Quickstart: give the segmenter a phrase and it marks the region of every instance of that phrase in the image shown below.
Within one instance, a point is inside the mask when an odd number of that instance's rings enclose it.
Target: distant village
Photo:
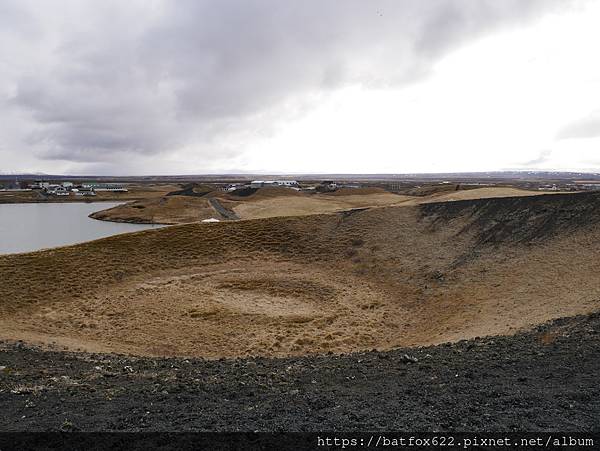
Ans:
[[[376,186],[392,192],[399,192],[407,188],[419,188],[423,185],[412,182],[390,182],[382,181],[375,183],[345,182],[330,180],[323,180],[319,182],[302,182],[302,184],[295,180],[274,179],[272,180],[256,180],[234,183],[210,182],[206,183],[222,191],[243,195],[249,194],[256,189],[270,187],[279,187],[308,192],[319,193],[336,191],[341,188],[358,188],[362,186]],[[80,182],[74,183],[69,181],[55,182],[44,180],[27,181],[14,179],[14,181],[8,180],[0,181],[0,191],[37,191],[44,196],[95,196],[100,192],[128,192],[127,184],[123,183],[93,182]],[[511,185],[524,189],[543,191],[589,191],[600,190],[600,180],[566,180],[553,183],[538,181],[519,181]],[[499,183],[489,182],[462,182],[461,187],[478,187],[497,186]],[[434,185],[457,184],[456,182],[446,181],[436,181],[436,183],[425,183],[425,185]]]
[[[46,195],[53,196],[96,196],[97,192],[105,191],[110,192],[127,192],[128,190],[124,184],[116,183],[85,183],[77,184],[67,181],[60,183],[60,184],[42,180],[37,180],[30,184],[26,184],[15,182],[14,184],[10,183],[0,187],[0,189],[7,191],[27,191],[38,190]]]
[[[13,182],[6,182],[0,185],[0,191],[31,191],[35,190],[48,196],[95,196],[99,192],[128,192],[127,185],[122,183],[99,183],[85,182],[76,184],[72,182],[68,181],[57,183],[44,180],[36,180],[32,183],[16,180]],[[246,182],[226,184],[216,184],[218,189],[228,192],[232,192],[240,190],[250,189],[254,190],[267,187],[282,187],[297,190],[322,192],[333,191],[341,187],[358,188],[360,185],[352,184],[341,184],[337,183],[332,180],[325,180],[318,184],[301,187],[298,181],[292,180],[255,180],[250,182]]]
[[[255,180],[248,183],[241,183],[227,184],[220,187],[223,191],[231,192],[246,189],[256,189],[268,187],[281,187],[288,188],[299,191],[332,191],[342,187],[359,187],[359,185],[350,185],[346,184],[342,185],[331,180],[326,180],[316,185],[305,185],[301,187],[298,181],[292,180]]]

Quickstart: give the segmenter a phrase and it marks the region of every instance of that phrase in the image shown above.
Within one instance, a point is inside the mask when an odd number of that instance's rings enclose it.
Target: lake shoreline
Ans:
[[[24,203],[0,204],[0,215],[3,219],[0,225],[0,254],[10,254],[25,253],[80,243],[110,236],[165,226],[161,224],[127,223],[119,223],[99,220],[91,216],[95,212],[122,204],[124,202],[106,201],[102,200],[95,202],[84,201]]]

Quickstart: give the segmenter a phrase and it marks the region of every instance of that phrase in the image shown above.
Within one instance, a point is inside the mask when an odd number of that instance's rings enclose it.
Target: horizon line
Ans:
[[[79,178],[84,177],[116,177],[120,178],[131,177],[195,177],[240,176],[244,177],[257,176],[278,176],[285,177],[300,176],[304,177],[313,176],[317,176],[321,177],[328,176],[367,176],[371,177],[378,176],[394,177],[419,176],[477,175],[494,174],[509,174],[513,173],[534,174],[577,174],[600,175],[600,169],[572,170],[558,170],[550,169],[544,170],[522,169],[504,169],[500,170],[480,171],[458,171],[436,172],[407,172],[403,173],[389,172],[373,173],[345,172],[300,172],[296,173],[284,172],[219,172],[184,174],[128,174],[124,175],[110,174],[93,174],[59,173],[21,172],[12,172],[0,173],[0,177],[17,177],[21,176],[34,177],[75,177]]]

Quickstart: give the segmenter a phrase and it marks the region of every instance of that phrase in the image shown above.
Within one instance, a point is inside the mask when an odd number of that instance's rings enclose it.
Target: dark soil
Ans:
[[[510,243],[519,243],[528,244],[542,241],[552,236],[568,233],[587,227],[596,227],[600,221],[600,192],[585,193],[555,194],[532,196],[480,199],[424,204],[420,206],[423,217],[430,222],[432,227],[442,226],[450,221],[461,218],[472,218],[464,232],[474,229],[477,237],[476,246],[487,244]]]
[[[340,356],[314,356],[288,359],[200,360],[139,358],[113,355],[76,354],[32,349],[19,344],[6,344],[0,354],[0,430],[172,430],[312,430],[557,431],[600,431],[600,313],[589,316],[564,319],[512,337],[494,337],[426,348],[364,353]]]
[[[212,191],[209,187],[205,187],[193,184],[184,187],[183,189],[167,193],[166,196],[181,196],[200,197],[204,197]]]
[[[244,188],[238,189],[232,192],[231,195],[233,196],[242,197],[246,197],[250,196],[254,194],[258,191],[258,188],[251,188],[247,187],[249,188]]]

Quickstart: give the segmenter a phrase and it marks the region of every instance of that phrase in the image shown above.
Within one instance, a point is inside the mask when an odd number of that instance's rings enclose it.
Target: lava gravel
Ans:
[[[82,354],[34,349],[19,343],[3,343],[0,352],[0,431],[315,431],[319,430],[524,431],[600,431],[600,313],[559,320],[511,337],[493,337],[431,347],[380,352],[273,359],[261,358],[210,361],[201,359],[147,358],[100,354]]]

